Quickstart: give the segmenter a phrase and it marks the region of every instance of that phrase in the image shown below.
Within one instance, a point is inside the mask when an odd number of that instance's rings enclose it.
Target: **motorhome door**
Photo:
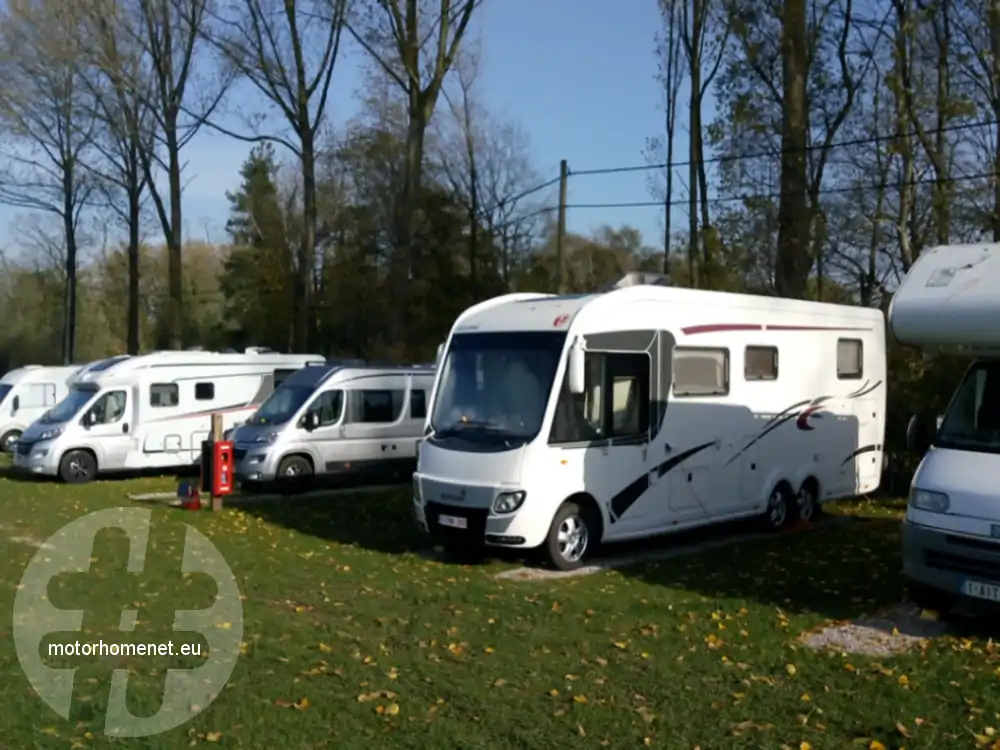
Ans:
[[[103,394],[85,414],[83,418],[89,440],[98,454],[98,464],[101,471],[120,469],[125,467],[132,441],[131,431],[133,426],[132,411],[135,395],[127,389],[116,389]]]

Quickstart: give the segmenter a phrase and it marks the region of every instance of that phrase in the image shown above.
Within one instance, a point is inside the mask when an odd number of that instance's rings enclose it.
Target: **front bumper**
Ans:
[[[265,445],[235,445],[234,450],[234,476],[238,482],[272,482],[276,477],[276,463],[273,458],[273,452],[268,450],[269,446]]]
[[[19,472],[41,476],[54,476],[58,474],[60,456],[53,449],[51,444],[46,442],[40,443],[29,443],[19,442],[15,446],[12,462],[14,469]]]
[[[959,595],[964,595],[966,583],[971,582],[1000,585],[1000,540],[935,529],[905,520],[902,529],[903,574],[909,580]]]
[[[492,515],[488,509],[457,506],[433,502],[422,503],[418,498],[414,498],[414,516],[417,526],[431,537],[432,542],[444,545],[469,547],[486,546],[513,548],[533,548],[541,545],[541,540],[533,540],[518,533],[517,512],[501,516]],[[453,525],[458,518],[460,526]]]

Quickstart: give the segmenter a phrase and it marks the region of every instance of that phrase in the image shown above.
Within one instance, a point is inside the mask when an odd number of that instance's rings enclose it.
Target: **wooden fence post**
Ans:
[[[221,442],[223,438],[223,419],[222,415],[216,413],[211,415],[211,439],[213,443]],[[211,507],[213,512],[217,512],[221,511],[223,506],[222,497],[211,493]],[[218,471],[217,465],[214,470]]]

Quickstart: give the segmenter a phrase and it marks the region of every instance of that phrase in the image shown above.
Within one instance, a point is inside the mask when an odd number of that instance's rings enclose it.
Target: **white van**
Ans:
[[[51,366],[29,365],[7,372],[0,380],[0,452],[11,453],[24,430],[48,409],[53,407],[68,394],[68,381],[82,366]]]
[[[890,330],[898,342],[923,348],[926,352],[968,357],[971,361],[939,425],[931,415],[914,415],[906,434],[909,448],[923,457],[912,481],[903,529],[903,570],[913,602],[925,609],[945,612],[963,597],[1000,603],[1000,349],[1000,243],[931,248],[920,254],[894,296],[889,311]]]
[[[328,364],[306,367],[289,377],[248,420],[234,431],[236,468],[234,472],[239,482],[250,485],[275,481],[300,481],[314,475],[356,475],[374,474],[409,478],[415,467],[417,442],[423,432],[428,397],[434,381],[433,366],[393,367],[365,367]]]
[[[514,293],[476,305],[459,316],[443,351],[414,483],[416,521],[444,546],[489,545],[524,549],[541,548],[552,566],[576,568],[596,542],[635,539],[758,514],[776,528],[795,518],[811,519],[826,501],[871,492],[881,479],[886,389],[885,322],[878,309],[674,288],[657,275],[630,275],[607,293],[562,296]]]
[[[25,430],[15,448],[14,467],[36,475],[55,475],[70,483],[87,482],[104,473],[190,466],[200,458],[201,443],[210,436],[212,414],[222,414],[225,429],[251,414],[272,392],[276,384],[310,362],[323,362],[321,355],[279,354],[259,349],[249,349],[243,353],[224,353],[200,351],[164,351],[141,356],[119,356],[90,365],[74,377],[67,397]]]

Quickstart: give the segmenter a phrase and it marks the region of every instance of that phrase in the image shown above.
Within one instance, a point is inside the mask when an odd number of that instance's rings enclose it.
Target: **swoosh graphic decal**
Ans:
[[[609,505],[609,517],[612,524],[616,523],[621,517],[646,491],[650,487],[649,480],[651,471],[646,471],[612,498]],[[694,447],[680,453],[661,463],[655,470],[658,476],[662,477],[682,462],[699,452],[715,444],[714,440]]]
[[[841,466],[842,467],[852,460],[861,455],[879,451],[883,448],[880,444],[872,444],[870,445],[864,446],[854,451],[842,461]]]
[[[811,417],[822,417],[821,411],[824,407],[821,405],[812,405],[800,413],[796,421],[796,427],[802,431],[811,431],[815,429],[808,421]]]

